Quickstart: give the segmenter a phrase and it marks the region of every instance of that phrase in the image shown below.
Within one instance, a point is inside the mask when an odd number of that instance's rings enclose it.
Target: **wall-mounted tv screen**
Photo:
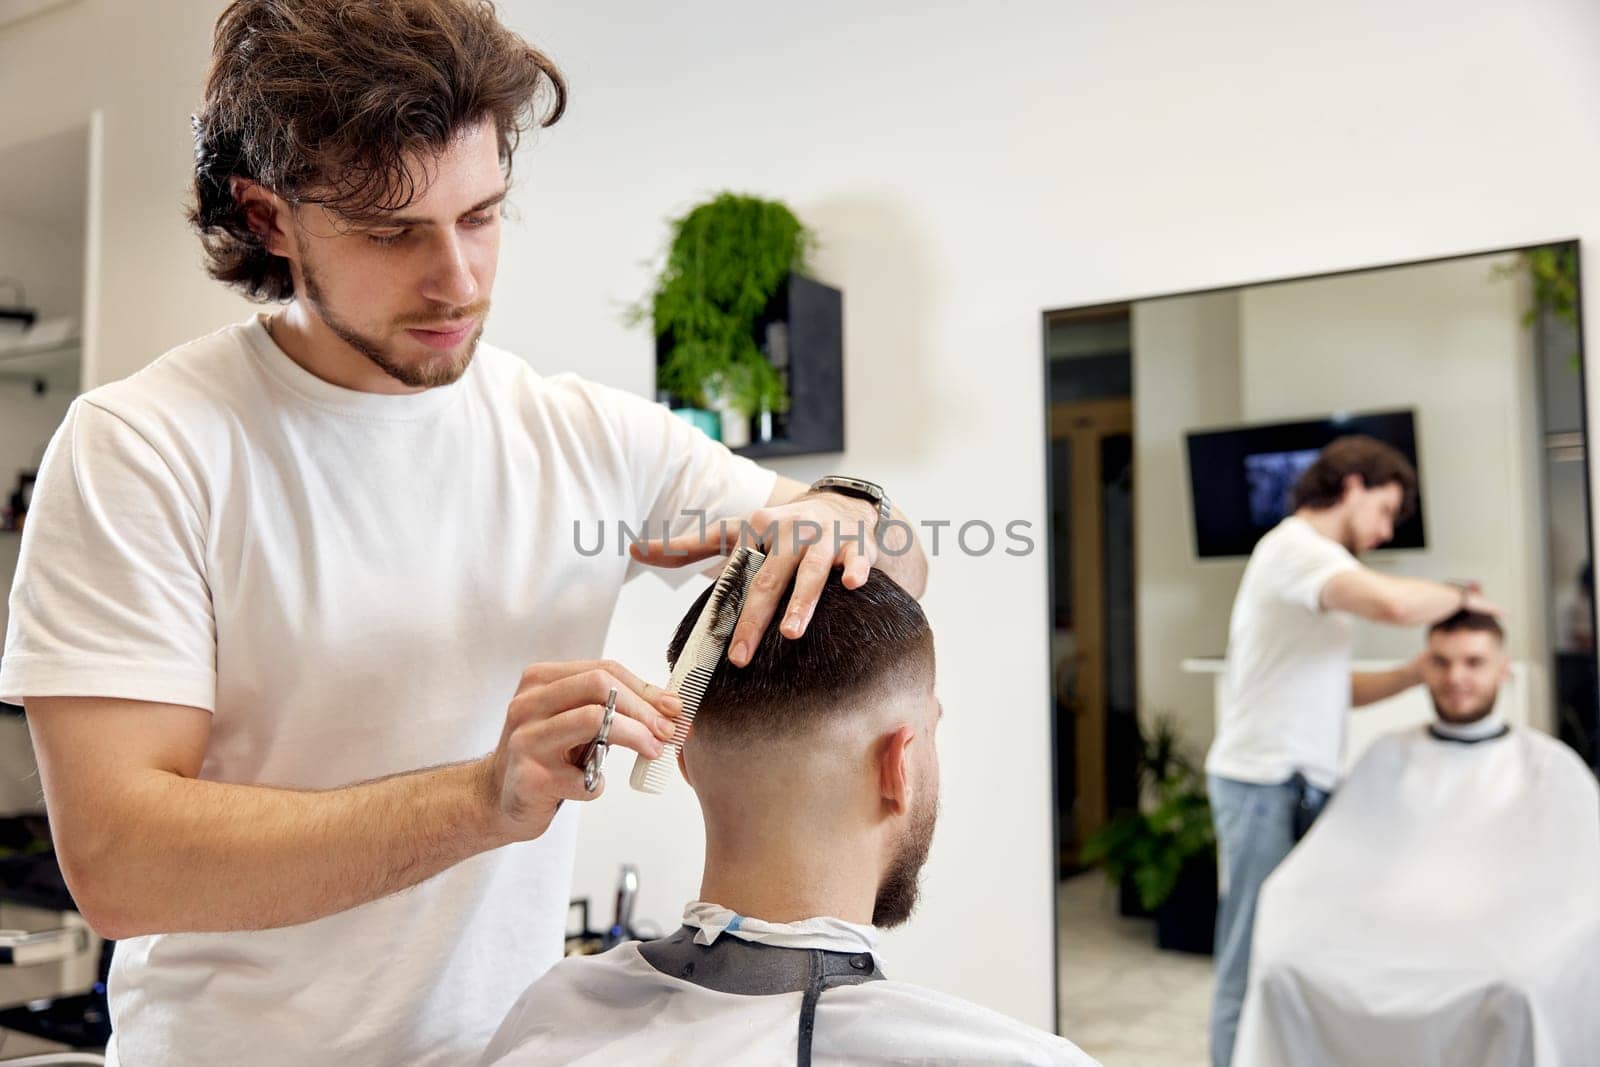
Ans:
[[[1186,434],[1197,552],[1203,558],[1247,556],[1259,538],[1288,514],[1289,493],[1299,476],[1315,460],[1320,450],[1337,438],[1355,433],[1371,436],[1392,445],[1418,467],[1413,413],[1408,410],[1192,432]],[[1417,512],[1399,526],[1387,548],[1412,549],[1425,547],[1420,490]]]

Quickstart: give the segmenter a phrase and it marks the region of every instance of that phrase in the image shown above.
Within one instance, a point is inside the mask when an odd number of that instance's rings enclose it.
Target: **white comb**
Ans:
[[[638,791],[658,795],[664,792],[676,770],[677,754],[685,742],[712,676],[723,659],[748,591],[765,558],[763,552],[741,545],[730,556],[675,663],[667,685],[668,690],[676,694],[683,704],[672,740],[664,745],[661,755],[653,760],[637,754],[630,776],[630,785]]]

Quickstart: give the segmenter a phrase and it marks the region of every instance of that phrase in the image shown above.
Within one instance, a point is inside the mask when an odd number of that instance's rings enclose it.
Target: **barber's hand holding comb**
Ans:
[[[891,526],[884,534],[884,552],[880,553],[877,536],[878,510],[871,502],[829,492],[810,492],[790,502],[760,508],[744,518],[723,518],[683,536],[634,544],[629,550],[637,561],[656,566],[678,567],[726,554],[743,542],[759,548],[767,556],[744,602],[739,621],[729,645],[728,660],[737,667],[747,666],[751,653],[778,612],[783,592],[793,579],[795,587],[784,612],[779,633],[792,640],[805,632],[830,571],[836,566],[844,569],[842,584],[849,590],[862,586],[873,568],[899,556],[911,530],[903,524],[903,533]],[[922,567],[921,553],[916,551],[916,566]]]

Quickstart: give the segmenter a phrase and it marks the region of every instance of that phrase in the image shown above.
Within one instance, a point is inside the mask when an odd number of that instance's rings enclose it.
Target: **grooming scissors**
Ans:
[[[618,696],[618,688],[612,687],[608,694],[602,720],[595,739],[585,747],[582,759],[585,789],[591,793],[596,790],[600,782],[604,760],[609,747],[609,734],[615,714],[615,707]]]

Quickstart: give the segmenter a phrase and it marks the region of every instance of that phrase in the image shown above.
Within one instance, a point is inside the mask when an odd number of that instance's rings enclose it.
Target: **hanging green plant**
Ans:
[[[656,337],[669,340],[657,374],[657,387],[693,407],[710,408],[723,404],[745,416],[788,410],[789,399],[782,380],[761,351],[755,333],[757,321],[792,273],[806,273],[813,236],[790,209],[778,202],[724,192],[672,222],[672,241],[652,294],[629,311],[630,322],[637,323],[649,314]]]
[[[1533,283],[1535,307],[1546,309],[1563,321],[1575,327],[1578,323],[1578,257],[1576,243],[1533,248],[1524,254]],[[1531,311],[1526,319],[1531,322],[1534,316]]]
[[[1497,267],[1495,273],[1502,277],[1514,276],[1525,269],[1531,282],[1533,305],[1524,313],[1524,325],[1534,325],[1540,312],[1546,312],[1568,325],[1577,327],[1579,316],[1578,256],[1576,242],[1530,248],[1517,253],[1516,262]]]

